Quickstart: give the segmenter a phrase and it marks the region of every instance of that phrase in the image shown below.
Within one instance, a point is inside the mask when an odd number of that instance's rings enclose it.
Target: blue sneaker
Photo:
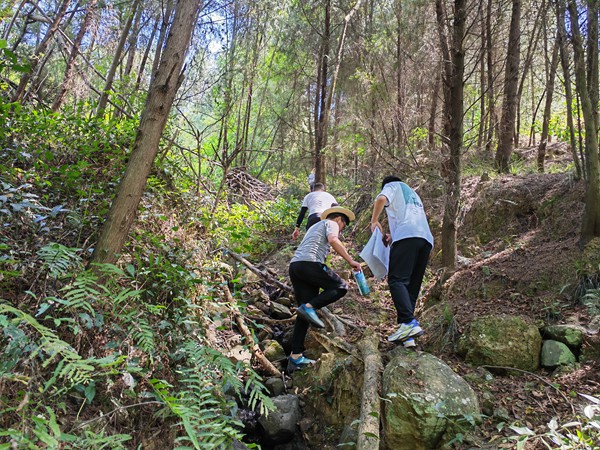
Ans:
[[[298,307],[296,311],[298,315],[311,324],[319,328],[324,328],[325,326],[323,322],[319,318],[317,314],[315,309],[311,307],[307,307],[306,304],[303,304]]]
[[[289,375],[298,370],[300,370],[308,366],[316,363],[316,361],[305,357],[306,356],[302,356],[296,359],[291,357],[288,358],[288,362],[286,371]]]
[[[424,332],[415,318],[411,322],[399,324],[397,330],[386,339],[391,342],[399,340],[401,342],[405,341],[409,338],[419,336],[423,334]]]

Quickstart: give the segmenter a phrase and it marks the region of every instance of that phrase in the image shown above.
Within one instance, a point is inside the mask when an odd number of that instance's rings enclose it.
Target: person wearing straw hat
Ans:
[[[310,324],[321,329],[325,326],[318,316],[316,311],[342,298],[348,292],[348,284],[337,274],[324,263],[331,247],[356,271],[361,271],[361,264],[353,259],[339,239],[339,234],[355,217],[353,212],[341,206],[335,206],[327,209],[321,213],[321,221],[309,228],[290,262],[289,273],[297,305],[297,314],[292,337],[292,346],[291,353],[288,359],[287,372],[291,373],[316,362],[303,355],[305,338]]]

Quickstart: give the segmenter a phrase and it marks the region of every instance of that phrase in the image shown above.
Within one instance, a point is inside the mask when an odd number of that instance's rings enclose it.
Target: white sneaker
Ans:
[[[403,347],[409,349],[407,348],[412,348],[416,347],[416,343],[414,339],[413,338],[409,338],[402,342]]]
[[[400,324],[395,332],[386,339],[391,342],[398,340],[404,341],[411,337],[419,336],[424,333],[417,320],[413,319],[410,323],[404,323]]]

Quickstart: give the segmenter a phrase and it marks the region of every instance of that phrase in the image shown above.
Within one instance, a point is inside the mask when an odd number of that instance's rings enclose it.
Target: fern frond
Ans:
[[[58,360],[57,365],[51,378],[46,384],[45,391],[54,384],[57,379],[61,378],[64,386],[61,391],[67,390],[72,386],[76,384],[86,384],[91,380],[91,376],[95,368],[89,360],[84,360],[75,350],[72,346],[58,337],[53,330],[41,324],[32,316],[8,304],[0,304],[0,314],[11,314],[16,317],[10,321],[28,325],[34,329],[40,335],[39,344],[31,353],[28,359],[32,361],[35,357],[45,355],[42,367],[46,367]]]
[[[82,259],[77,253],[82,249],[74,248],[69,248],[57,243],[50,243],[38,250],[37,255],[43,261],[45,266],[49,271],[51,277],[58,278],[72,272],[76,272],[80,270],[83,264]]]

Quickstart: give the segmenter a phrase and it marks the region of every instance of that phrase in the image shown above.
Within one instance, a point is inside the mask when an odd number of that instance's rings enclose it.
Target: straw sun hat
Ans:
[[[340,213],[346,215],[350,221],[356,220],[355,219],[355,214],[351,211],[350,210],[340,206],[336,206],[329,208],[322,212],[320,218],[321,216],[321,220],[327,219],[328,216],[334,213]]]

